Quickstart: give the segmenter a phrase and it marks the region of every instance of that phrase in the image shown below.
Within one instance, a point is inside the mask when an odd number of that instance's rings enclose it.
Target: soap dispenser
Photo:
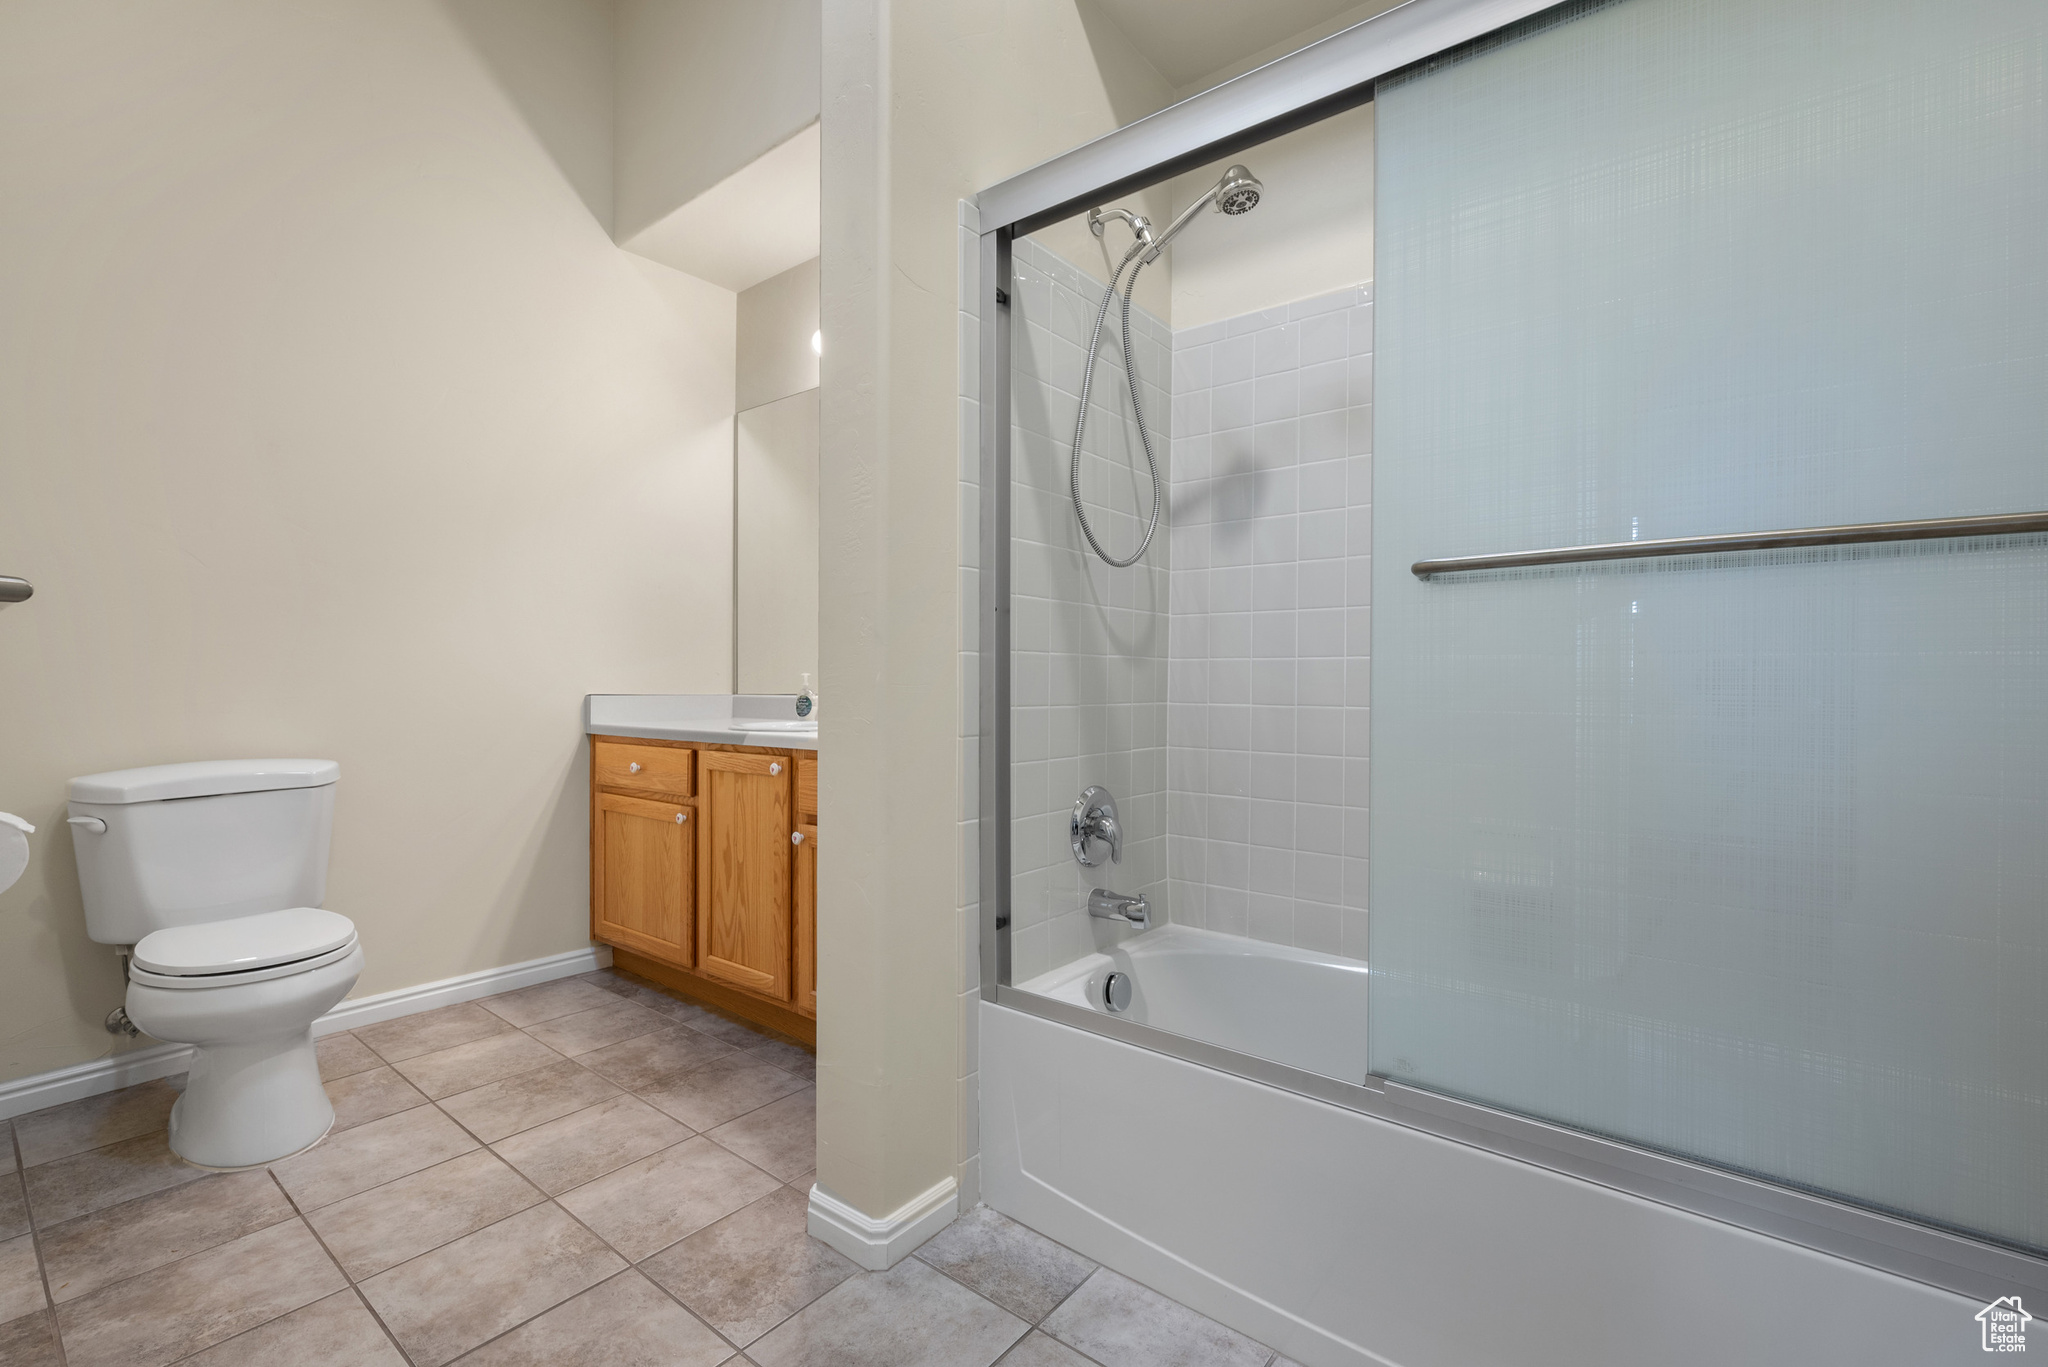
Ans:
[[[809,673],[802,673],[802,686],[796,698],[795,705],[796,715],[800,718],[809,718],[814,714],[819,696],[811,686]]]

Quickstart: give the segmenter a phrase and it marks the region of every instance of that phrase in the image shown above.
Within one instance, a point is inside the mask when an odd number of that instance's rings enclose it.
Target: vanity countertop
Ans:
[[[586,695],[584,710],[585,734],[646,738],[817,751],[820,740],[816,728],[799,731],[760,728],[747,723],[796,723],[795,695]]]

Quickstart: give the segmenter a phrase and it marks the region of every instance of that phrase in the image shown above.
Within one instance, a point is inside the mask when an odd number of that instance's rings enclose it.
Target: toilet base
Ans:
[[[130,1018],[153,1038],[195,1046],[184,1092],[172,1110],[168,1143],[173,1153],[196,1167],[232,1171],[276,1162],[317,1144],[333,1126],[335,1114],[320,1078],[311,1024],[348,994],[361,972],[363,957],[359,947],[345,959],[289,976],[190,988],[169,988],[131,980],[126,1001]]]
[[[267,1165],[316,1146],[331,1131],[336,1115],[322,1085],[311,1032],[309,1028],[295,1039],[197,1046],[183,1095],[173,1106],[169,1123],[169,1148],[189,1165],[217,1171],[235,1171]]]

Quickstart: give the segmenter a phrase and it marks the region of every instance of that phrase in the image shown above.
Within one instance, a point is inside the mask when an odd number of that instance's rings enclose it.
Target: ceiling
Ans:
[[[1189,4],[1187,0],[1094,0],[1097,6],[1176,89],[1323,24],[1359,5],[1359,0],[1262,0],[1258,3]]]
[[[621,244],[628,250],[736,292],[773,277],[820,254],[820,128],[813,124]]]

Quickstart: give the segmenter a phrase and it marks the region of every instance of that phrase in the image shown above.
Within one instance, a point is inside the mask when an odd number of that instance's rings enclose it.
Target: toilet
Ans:
[[[267,759],[197,762],[113,771],[69,780],[68,806],[90,939],[121,948],[128,960],[127,1017],[154,1038],[195,1047],[184,1091],[170,1114],[169,1147],[194,1166],[228,1170],[259,1166],[307,1149],[326,1135],[335,1115],[320,1080],[311,1024],[348,995],[365,963],[352,921],[323,908],[338,763],[321,759]]]

